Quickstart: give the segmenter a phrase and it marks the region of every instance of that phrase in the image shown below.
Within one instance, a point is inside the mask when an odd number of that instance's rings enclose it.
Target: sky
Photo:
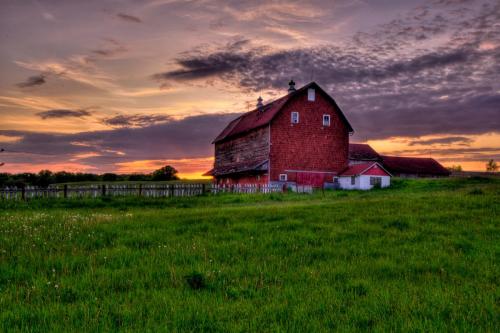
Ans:
[[[230,120],[254,108],[259,95],[267,102],[286,94],[289,79],[297,81],[297,88],[315,80],[335,99],[355,130],[350,142],[367,142],[380,153],[404,156],[433,157],[446,166],[459,165],[466,170],[484,170],[488,159],[500,160],[500,1],[486,0],[315,0],[311,1],[160,0],[0,0],[0,147],[6,150],[0,154],[0,172],[37,172],[41,170],[104,173],[150,172],[168,163],[178,169],[181,177],[196,178],[213,166],[213,149],[211,142]]]

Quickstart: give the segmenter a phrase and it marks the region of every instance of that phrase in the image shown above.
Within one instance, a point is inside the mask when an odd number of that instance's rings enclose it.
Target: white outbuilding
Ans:
[[[344,189],[348,189],[369,190],[376,186],[385,187],[390,186],[390,180],[392,175],[377,162],[373,162],[371,163],[364,163],[351,165],[344,171],[338,177],[340,188]]]

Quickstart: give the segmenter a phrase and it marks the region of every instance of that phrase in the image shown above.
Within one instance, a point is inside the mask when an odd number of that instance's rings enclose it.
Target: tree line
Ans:
[[[125,174],[107,173],[100,174],[86,173],[75,173],[63,171],[57,172],[53,172],[49,170],[43,170],[37,173],[19,173],[15,174],[7,173],[0,173],[0,187],[14,186],[19,187],[23,187],[29,185],[44,187],[48,187],[50,184],[59,183],[82,182],[105,182],[128,181],[163,181],[178,180],[178,172],[174,167],[167,165],[151,173],[146,174],[140,173]]]
[[[486,163],[485,168],[487,172],[497,172],[499,167],[498,166],[497,162],[496,162],[492,159],[491,159]],[[460,165],[453,165],[449,167],[446,168],[450,171],[453,172],[462,172],[462,166]]]

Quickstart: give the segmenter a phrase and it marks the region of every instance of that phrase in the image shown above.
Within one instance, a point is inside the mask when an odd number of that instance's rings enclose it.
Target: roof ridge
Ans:
[[[242,114],[237,118],[229,123],[212,142],[213,143],[219,142],[231,137],[257,129],[270,123],[274,118],[291,99],[309,88],[313,86],[319,90],[333,106],[335,110],[350,132],[354,131],[340,108],[332,97],[315,82],[312,81],[293,92],[291,92],[264,105],[260,109],[261,111],[257,108]]]

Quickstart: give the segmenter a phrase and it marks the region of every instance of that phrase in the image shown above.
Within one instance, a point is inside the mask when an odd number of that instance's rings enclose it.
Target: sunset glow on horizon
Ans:
[[[213,140],[227,123],[242,113],[254,109],[258,96],[269,102],[286,94],[288,81],[293,78],[299,87],[314,80],[335,99],[355,130],[350,142],[368,143],[380,154],[434,158],[445,166],[461,165],[464,170],[484,171],[487,160],[500,158],[500,2],[491,0],[451,1],[373,1],[367,2],[342,0],[284,1],[183,1],[179,0],[69,1],[37,0],[26,2],[6,0],[0,4],[0,148],[6,149],[0,155],[0,173],[37,172],[41,170],[102,173],[149,173],[165,165],[173,165],[181,178],[200,179],[213,165]]]

